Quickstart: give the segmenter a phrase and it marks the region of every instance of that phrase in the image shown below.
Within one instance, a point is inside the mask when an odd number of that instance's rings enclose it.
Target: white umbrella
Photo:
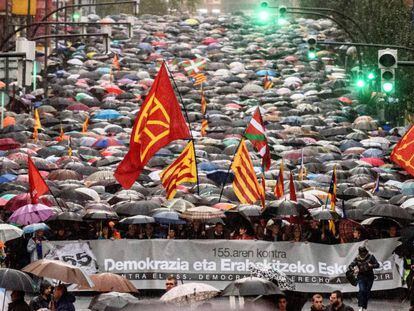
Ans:
[[[218,295],[219,290],[212,286],[202,283],[187,283],[175,287],[170,290],[166,293],[160,298],[161,301],[174,303],[179,304],[186,304],[191,303],[196,301],[200,301],[209,299]]]
[[[89,287],[93,287],[95,285],[82,269],[64,262],[57,260],[42,259],[37,261],[33,262],[22,269],[22,271],[41,277],[44,277],[58,280],[67,283],[71,283]]]
[[[22,230],[15,226],[8,224],[0,224],[0,241],[6,242],[7,241],[15,239],[21,237],[23,234],[23,230]]]

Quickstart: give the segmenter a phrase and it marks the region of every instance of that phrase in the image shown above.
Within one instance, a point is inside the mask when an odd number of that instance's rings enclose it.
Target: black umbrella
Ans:
[[[48,220],[51,221],[68,221],[81,222],[83,221],[82,216],[76,213],[72,212],[62,212],[58,214],[50,219]]]
[[[221,295],[224,296],[248,296],[271,295],[284,295],[284,293],[272,282],[262,278],[254,277],[246,277],[241,279],[234,281],[227,286],[223,291]]]
[[[28,274],[25,273],[18,270],[6,268],[0,268],[0,288],[4,288],[7,290],[14,290],[28,292],[34,292],[33,281]]]
[[[378,204],[380,205],[375,205],[365,211],[364,215],[395,218],[400,219],[412,220],[414,218],[413,217],[407,210],[395,205],[389,204]]]

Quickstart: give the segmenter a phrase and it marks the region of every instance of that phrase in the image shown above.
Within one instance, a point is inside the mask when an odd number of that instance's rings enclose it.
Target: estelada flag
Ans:
[[[281,164],[277,181],[274,193],[277,199],[280,199],[284,194],[284,166],[283,159],[281,163]]]
[[[391,154],[390,158],[393,162],[406,171],[411,175],[414,176],[414,124],[410,128],[397,144],[394,148]]]
[[[29,184],[29,188],[31,200],[32,205],[33,204],[37,204],[40,196],[44,194],[49,191],[49,189],[46,183],[35,165],[30,156],[28,158],[28,166]]]
[[[273,83],[268,77],[267,75],[266,75],[263,82],[263,86],[265,90],[267,90],[273,87],[274,84]]]
[[[207,104],[206,100],[203,89],[201,89],[201,112],[204,116],[205,112],[206,114]]]
[[[202,85],[205,81],[206,83],[207,79],[206,76],[202,73],[200,73],[193,76],[193,82],[194,80],[193,85],[195,86]]]
[[[41,129],[40,117],[39,114],[38,109],[35,109],[34,112],[34,121],[35,119],[34,127],[33,138],[34,140],[38,140],[38,130]]]
[[[114,175],[118,181],[125,189],[129,189],[140,175],[143,168],[150,159],[157,151],[173,141],[179,139],[188,139],[190,134],[171,84],[165,64],[163,64],[136,118],[132,131],[130,141],[130,148],[128,152],[117,168]]]
[[[245,132],[245,136],[250,140],[253,145],[255,149],[260,155],[262,158],[262,166],[266,171],[269,170],[271,163],[270,151],[265,133],[265,128],[263,120],[260,112],[260,108],[257,107],[247,128]]]
[[[208,127],[208,120],[204,117],[202,121],[200,134],[201,134],[202,137],[206,136]]]
[[[197,175],[194,144],[193,141],[190,141],[177,159],[172,163],[162,172],[160,177],[163,185],[166,190],[166,194],[167,199],[173,199],[177,191],[177,187],[183,183],[197,182]]]
[[[89,121],[89,116],[87,116],[82,126],[82,133],[86,133],[88,129]]]
[[[332,211],[335,211],[335,207],[337,199],[336,200],[337,190],[337,180],[336,171],[336,167],[334,167],[332,174],[332,176],[330,186],[328,193],[328,196],[330,200],[330,206]]]

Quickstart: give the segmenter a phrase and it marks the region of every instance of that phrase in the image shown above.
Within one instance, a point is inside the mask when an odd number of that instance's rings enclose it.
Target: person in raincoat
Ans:
[[[368,301],[373,284],[374,280],[374,274],[373,269],[379,268],[379,264],[377,260],[374,255],[369,253],[368,249],[364,246],[360,246],[358,250],[358,256],[354,260],[349,266],[349,269],[354,271],[357,275],[357,281],[359,288],[358,297],[358,301],[359,311],[363,311],[367,310]]]
[[[62,284],[60,284],[55,288],[53,296],[53,299],[50,305],[50,310],[53,311],[75,311],[74,303],[76,299],[72,294],[68,293],[66,286]]]
[[[39,230],[35,232],[33,237],[28,241],[27,247],[27,251],[30,255],[31,262],[33,262],[39,260],[43,258],[42,249],[42,241],[45,241],[44,232],[43,230]]]

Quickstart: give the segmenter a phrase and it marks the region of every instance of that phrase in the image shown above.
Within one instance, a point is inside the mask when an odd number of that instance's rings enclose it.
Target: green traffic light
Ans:
[[[386,93],[388,93],[392,92],[394,87],[393,84],[394,83],[389,82],[385,82],[382,87],[383,87],[383,91]]]
[[[369,80],[374,80],[375,78],[375,74],[371,72],[367,74],[369,75],[367,76]]]
[[[316,52],[312,51],[309,51],[308,54],[308,59],[313,60],[317,58],[317,56]]]
[[[259,15],[259,19],[263,22],[267,22],[269,20],[270,16],[269,12],[267,11],[263,10],[261,11],[260,11],[258,15]]]
[[[78,12],[74,12],[72,16],[74,20],[76,20],[80,18],[80,13]]]
[[[358,79],[356,83],[356,85],[358,88],[362,88],[365,87],[365,81],[362,79]]]

